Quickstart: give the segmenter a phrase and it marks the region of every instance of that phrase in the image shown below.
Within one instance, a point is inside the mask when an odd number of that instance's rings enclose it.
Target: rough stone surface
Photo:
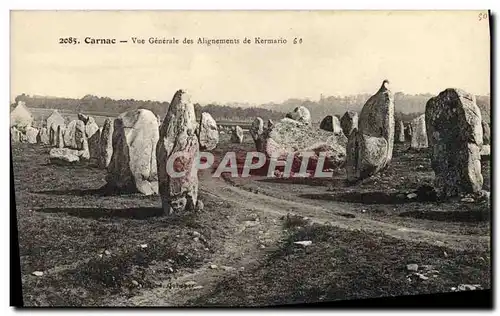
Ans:
[[[49,145],[50,143],[49,135],[48,131],[46,127],[42,127],[39,131],[38,135],[37,136],[37,143],[43,144],[45,145]]]
[[[31,125],[33,121],[33,117],[31,113],[28,109],[23,101],[18,101],[17,105],[14,109],[10,114],[10,127],[15,126],[19,129],[22,129],[28,127],[26,126],[31,126]]]
[[[216,122],[213,118],[209,113],[203,112],[199,123],[198,131],[199,141],[199,145],[201,150],[213,150],[217,145],[219,141],[219,134]]]
[[[64,137],[64,143],[66,147],[73,149],[82,150],[83,143],[82,138],[86,138],[85,125],[83,121],[79,120],[72,120],[68,125],[65,130]]]
[[[410,148],[415,149],[423,149],[428,147],[428,139],[426,129],[425,114],[424,114],[412,120],[411,124],[412,128],[412,135]]]
[[[488,123],[484,121],[482,121],[483,137],[483,145],[490,145],[490,133],[491,135],[490,127]]]
[[[310,168],[314,168],[314,163],[318,160],[320,152],[324,152],[326,156],[324,165],[333,168],[342,166],[345,162],[347,138],[342,133],[339,135],[320,129],[314,128],[309,125],[305,125],[289,118],[284,118],[273,126],[271,129],[266,129],[262,136],[262,150],[268,158],[275,156],[280,160],[285,160],[289,154],[293,154],[298,160],[299,166],[302,159],[301,152],[313,152],[316,154],[309,158],[310,163]],[[295,163],[293,168],[297,165]]]
[[[51,115],[47,118],[47,128],[49,135],[49,139],[50,145],[55,146],[57,146],[57,127],[60,125],[65,126],[65,121],[63,117],[61,116],[57,110],[54,110]]]
[[[396,141],[400,143],[404,143],[405,141],[405,129],[404,122],[400,120],[396,123],[395,128],[396,129],[395,131],[396,135],[395,140]]]
[[[353,131],[349,137],[347,148],[347,162],[346,166],[347,178],[349,182],[360,180],[371,176],[386,168],[389,164],[392,158],[395,125],[394,118],[394,101],[392,92],[388,88],[389,81],[384,80],[378,92],[367,100],[361,112],[359,119],[359,129]]]
[[[26,129],[26,138],[28,143],[32,144],[36,144],[37,142],[37,138],[39,131],[39,130],[30,126],[27,126]]]
[[[12,126],[11,129],[11,143],[17,143],[21,142],[21,132],[14,126]]]
[[[437,195],[442,199],[458,195],[462,192],[473,193],[482,190],[483,180],[481,172],[481,159],[480,154],[483,143],[483,134],[481,113],[476,103],[475,96],[459,89],[450,88],[443,91],[437,96],[432,98],[427,102],[425,116],[427,133],[431,150],[431,165],[435,173],[435,180],[434,184]]]
[[[100,129],[96,129],[98,130],[92,134],[88,139],[89,155],[90,163],[93,165],[99,165],[101,158],[101,148],[100,144],[101,138],[101,134]]]
[[[343,134],[343,131],[339,120],[336,116],[328,115],[321,121],[320,125],[320,129],[332,132],[337,135]]]
[[[196,210],[198,199],[198,176],[194,165],[199,151],[198,139],[195,133],[197,124],[193,105],[188,94],[182,90],[178,90],[174,95],[166,115],[160,128],[160,139],[158,142],[156,153],[157,155],[158,167],[159,191],[161,196],[164,213],[168,215],[175,214],[181,214]],[[178,176],[174,176],[173,171],[185,174]],[[172,166],[171,173],[168,169],[168,165]]]
[[[256,149],[258,151],[262,151],[262,142],[263,142],[262,138],[261,138],[264,132],[264,123],[262,119],[263,118],[257,117],[252,123],[251,128],[250,126],[249,132],[251,136],[255,143]]]
[[[77,118],[78,116],[78,120],[82,121],[84,124],[88,124],[87,123],[89,119],[89,116],[82,113],[78,113]]]
[[[239,126],[237,126],[233,128],[231,132],[231,142],[233,143],[237,143],[241,144],[243,141],[244,134],[243,133],[243,129]]]
[[[405,141],[411,141],[413,132],[412,133],[412,128],[411,124],[407,124],[405,127]]]
[[[63,148],[65,147],[64,136],[66,128],[64,125],[57,125],[57,128],[55,140],[55,146],[59,148]]]
[[[49,159],[51,163],[63,165],[74,164],[78,163],[80,159],[79,156],[79,152],[80,151],[71,149],[65,148],[52,148],[49,153]]]
[[[299,123],[310,124],[311,122],[311,117],[310,112],[307,108],[303,106],[298,106],[300,107],[296,107],[293,111],[286,114],[286,118],[289,118],[296,121],[301,122]]]
[[[99,129],[99,127],[95,122],[93,118],[89,118],[89,119],[86,125],[85,124],[85,129],[86,137],[89,138],[93,136]]]
[[[267,124],[267,128],[269,129],[273,127],[274,125],[274,121],[272,119],[268,119]]]
[[[111,160],[108,166],[108,173],[106,179],[109,188],[124,192],[138,192],[145,195],[149,195],[158,193],[158,183],[156,163],[156,147],[159,137],[159,131],[156,115],[150,111],[145,109],[139,109],[120,114],[114,121],[114,128],[112,136],[112,145],[113,151]]]
[[[113,151],[113,142],[112,144],[113,137],[114,125],[111,119],[107,118],[104,123],[101,134],[100,145],[100,155],[99,168],[107,168],[111,160],[112,155]]]
[[[359,117],[357,112],[348,110],[345,114],[344,114],[340,120],[340,125],[345,136],[347,137],[351,134],[353,130],[358,128],[358,123]]]

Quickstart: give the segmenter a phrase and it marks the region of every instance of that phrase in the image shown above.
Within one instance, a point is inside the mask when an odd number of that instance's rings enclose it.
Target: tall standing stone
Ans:
[[[405,141],[409,141],[411,142],[413,131],[412,133],[412,128],[411,123],[408,123],[405,127],[404,132],[405,130]]]
[[[263,118],[257,117],[252,123],[251,127],[250,127],[249,131],[254,142],[256,146],[256,150],[258,151],[262,151],[262,144],[263,140],[262,139],[262,135],[264,132],[264,123],[262,119]]]
[[[50,144],[50,141],[48,131],[46,127],[41,127],[37,136],[37,142],[42,144],[46,145]]]
[[[336,135],[339,135],[343,133],[338,117],[330,115],[328,115],[321,121],[320,125],[320,129],[332,132]]]
[[[435,174],[435,188],[439,198],[445,198],[457,195],[462,192],[477,192],[482,189],[483,179],[481,172],[481,160],[480,153],[483,142],[482,120],[481,113],[476,103],[475,96],[459,89],[449,89],[443,91],[436,97],[431,98],[426,105],[425,119],[428,138],[431,149],[431,164]]]
[[[84,124],[88,124],[87,123],[89,119],[89,116],[82,113],[78,113],[77,118],[78,116],[78,120],[82,121]]]
[[[158,166],[159,190],[161,196],[164,213],[168,215],[173,214],[182,214],[187,211],[192,211],[196,209],[198,202],[198,178],[195,165],[199,149],[198,139],[195,133],[197,124],[195,114],[194,107],[185,91],[179,89],[174,95],[166,115],[160,128],[160,138],[156,150]],[[174,175],[174,171],[179,174]],[[172,170],[168,169],[170,165]]]
[[[357,130],[358,126],[358,123],[359,117],[357,112],[349,110],[344,114],[340,120],[340,125],[345,136],[349,137],[349,136],[356,127]]]
[[[111,160],[112,155],[113,151],[112,139],[114,128],[113,122],[110,118],[106,118],[102,128],[100,143],[100,157],[99,168],[107,168]]]
[[[64,138],[65,130],[65,126],[63,125],[58,125],[57,128],[56,137],[55,146],[59,148],[64,148],[65,146]]]
[[[396,129],[395,134],[396,132],[396,138],[395,140],[400,143],[404,143],[405,141],[405,128],[404,124],[402,120],[399,120],[396,124]]]
[[[86,137],[85,125],[83,121],[79,120],[72,120],[68,125],[65,130],[64,137],[64,143],[66,147],[73,149],[82,150],[82,146],[83,144],[82,139]]]
[[[99,127],[96,123],[93,117],[89,117],[89,118],[85,126],[85,131],[87,139],[88,138],[92,137],[99,129]]]
[[[14,126],[12,126],[11,129],[11,143],[17,143],[21,142],[21,132]]]
[[[412,135],[410,148],[420,150],[418,149],[423,149],[428,147],[428,139],[427,135],[426,128],[425,114],[423,114],[418,117],[412,120],[411,124],[412,128]]]
[[[198,135],[200,148],[202,150],[213,150],[217,145],[219,141],[219,134],[216,122],[213,118],[209,113],[203,112],[199,123],[197,135]]]
[[[101,148],[100,144],[101,138],[101,130],[97,129],[88,139],[89,154],[90,164],[96,166],[100,164],[101,156]]]
[[[488,123],[484,121],[482,121],[483,137],[483,145],[490,145],[490,127]]]
[[[65,128],[65,121],[63,117],[61,116],[57,110],[54,110],[51,115],[47,118],[46,123],[47,121],[47,128],[49,135],[49,139],[50,145],[55,146],[57,146],[57,129],[59,125],[61,125]]]
[[[156,147],[159,137],[159,130],[156,116],[151,111],[144,109],[139,109],[126,112],[119,115],[114,121],[114,129],[112,137],[112,143],[113,151],[111,160],[108,166],[108,173],[106,179],[108,187],[118,191],[131,193],[138,192],[145,195],[149,195],[158,193],[158,184],[156,162]]]
[[[32,144],[36,144],[37,142],[37,138],[39,131],[39,130],[30,126],[27,126],[25,130],[26,132],[26,138],[28,143]]]
[[[394,101],[392,92],[388,88],[389,81],[384,80],[378,92],[367,100],[361,112],[359,119],[359,130],[354,129],[349,138],[347,146],[347,159],[346,168],[348,181],[352,182],[372,176],[387,167],[392,158],[395,125],[394,118]]]
[[[243,130],[240,126],[236,126],[232,129],[231,138],[231,142],[241,144],[243,141],[244,133],[243,135]]]

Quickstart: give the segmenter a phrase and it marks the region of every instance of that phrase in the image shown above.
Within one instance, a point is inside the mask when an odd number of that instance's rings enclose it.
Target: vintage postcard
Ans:
[[[22,306],[244,307],[353,302],[363,299],[410,298],[422,308],[431,304],[419,294],[449,295],[451,307],[481,302],[491,294],[491,198],[490,13],[486,11],[11,11],[11,60],[10,131],[14,203],[10,214],[18,230],[10,237],[17,247]]]

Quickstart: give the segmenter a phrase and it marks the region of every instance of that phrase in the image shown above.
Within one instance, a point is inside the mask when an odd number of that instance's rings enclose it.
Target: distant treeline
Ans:
[[[281,103],[272,103],[264,104],[258,107],[242,107],[213,104],[202,105],[198,103],[194,104],[197,118],[201,112],[208,112],[217,120],[225,120],[250,121],[258,116],[265,120],[269,119],[278,120],[284,117],[284,113],[291,111],[296,107],[303,105],[310,110],[313,121],[319,122],[327,115],[336,115],[340,117],[348,110],[361,111],[362,107],[371,95],[366,93],[348,96],[333,96],[323,97],[318,101],[313,101],[306,99],[289,99]],[[163,118],[168,110],[169,102],[163,102],[147,100],[136,100],[132,99],[116,100],[106,97],[99,97],[91,95],[87,95],[80,99],[23,95],[16,96],[15,101],[24,101],[29,108],[44,108],[65,110],[77,113],[82,112],[109,114],[111,117],[127,111],[141,108],[149,110]],[[422,94],[412,95],[399,92],[394,94],[396,118],[408,121],[425,112],[425,106],[427,102],[434,95],[428,94]],[[490,96],[476,96],[477,103],[481,110],[483,119],[490,123]]]

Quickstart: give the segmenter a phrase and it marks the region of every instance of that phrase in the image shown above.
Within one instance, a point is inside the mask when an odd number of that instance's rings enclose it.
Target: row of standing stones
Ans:
[[[393,143],[411,140],[410,148],[418,149],[430,147],[432,167],[435,173],[435,189],[439,197],[446,198],[465,192],[478,192],[482,187],[480,155],[489,141],[489,126],[483,122],[474,96],[458,89],[447,89],[427,102],[426,112],[406,126],[401,122],[395,125],[393,96],[386,79],[377,93],[367,100],[359,116],[355,111],[347,111],[340,120],[335,116],[326,116],[318,128],[312,128],[310,111],[301,105],[277,123],[268,120],[266,127],[262,118],[255,118],[249,131],[255,143],[257,151],[265,153],[268,158],[286,159],[292,154],[294,161],[292,171],[297,172],[306,152],[314,154],[308,157],[310,170],[320,161],[325,168],[346,168],[348,182],[355,182],[369,177],[387,168],[392,158]],[[178,156],[173,167],[176,172],[191,170],[199,150],[214,150],[223,130],[208,113],[202,113],[200,121],[196,121],[193,105],[188,95],[180,89],[175,94],[163,122],[149,110],[141,109],[123,113],[113,120],[107,118],[102,128],[98,126],[93,118],[80,113],[77,120],[72,121],[66,126],[63,117],[55,110],[48,119],[46,126],[35,132],[29,123],[12,127],[11,138],[13,142],[35,137],[34,143],[43,143],[53,146],[49,154],[51,162],[64,164],[85,161],[107,170],[105,189],[122,192],[138,192],[146,195],[160,194],[165,214],[175,214],[202,208],[202,203],[198,199],[198,179],[196,173],[188,172],[182,177],[170,177],[167,171],[167,162],[172,155]],[[29,112],[22,103],[11,114],[11,121],[18,122],[20,117]],[[243,142],[243,130],[237,126],[231,130],[231,142],[238,143]]]
[[[86,162],[99,168],[107,168],[106,184],[102,189],[107,191],[118,192],[140,193],[145,195],[160,194],[164,211],[168,214],[176,214],[203,208],[202,202],[198,200],[198,179],[196,173],[186,172],[184,177],[170,177],[167,171],[167,162],[172,155],[182,154],[175,162],[173,169],[178,172],[191,170],[199,150],[212,150],[218,145],[219,137],[216,121],[207,113],[203,113],[199,122],[196,121],[194,107],[185,91],[180,90],[175,93],[162,125],[158,116],[146,109],[133,110],[123,113],[113,120],[107,118],[102,128],[98,126],[93,118],[80,113],[77,120],[73,120],[66,125],[64,119],[56,110],[47,118],[46,126],[36,131],[40,136],[38,141],[33,142],[52,146],[49,155],[50,163],[66,165]],[[23,131],[31,127],[30,115],[27,109],[24,113],[25,120],[22,124],[15,120],[15,125],[11,129],[11,142],[23,142]],[[10,118],[17,118],[19,111],[14,111]],[[24,103],[16,106],[25,108]]]
[[[347,182],[354,183],[372,176],[387,168],[391,162],[394,142],[402,142],[410,141],[410,150],[419,150],[429,148],[432,169],[435,173],[434,187],[438,199],[445,199],[464,193],[476,193],[481,191],[483,183],[481,171],[481,155],[490,155],[490,129],[488,123],[482,120],[481,113],[475,101],[475,96],[459,89],[446,89],[437,96],[427,101],[425,113],[416,118],[406,125],[402,121],[394,122],[394,99],[387,80],[384,80],[379,90],[367,100],[359,116],[355,111],[347,111],[339,120],[336,116],[328,115],[321,122],[319,128],[314,128],[311,124],[309,111],[303,106],[297,108],[276,124],[269,122],[266,129],[262,118],[256,118],[252,124],[250,132],[258,151],[265,153],[267,157],[276,157],[283,160],[291,153],[294,157],[293,172],[298,170],[304,152],[314,153],[309,159],[309,168],[314,169],[314,166],[321,158],[325,168],[346,168]]]

